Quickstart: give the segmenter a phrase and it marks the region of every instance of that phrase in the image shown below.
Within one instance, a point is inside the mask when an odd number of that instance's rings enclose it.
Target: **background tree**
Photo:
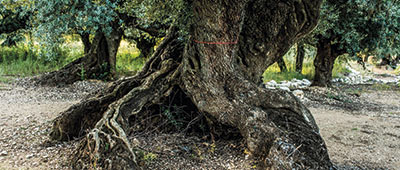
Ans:
[[[42,45],[50,50],[63,41],[63,35],[75,32],[80,34],[87,53],[84,57],[78,59],[67,65],[61,69],[39,77],[38,82],[42,84],[50,84],[71,83],[82,79],[82,77],[88,78],[111,79],[115,75],[116,69],[116,56],[122,36],[122,30],[121,26],[124,21],[122,17],[117,10],[121,2],[117,1],[81,1],[39,0],[35,2],[37,24],[36,29],[37,36],[41,38]],[[90,42],[90,35],[93,35],[93,39]],[[47,57],[57,57],[50,54]]]
[[[309,110],[293,95],[284,91],[266,89],[259,86],[264,70],[286,52],[296,41],[309,32],[316,26],[319,13],[320,1],[316,0],[290,1],[273,0],[244,0],[220,1],[197,0],[195,1],[174,1],[168,4],[179,10],[172,10],[179,15],[155,12],[163,16],[175,16],[176,27],[172,27],[153,55],[137,75],[116,82],[104,91],[71,107],[55,120],[51,135],[53,139],[68,139],[83,135],[86,130],[90,130],[80,144],[74,156],[73,164],[77,168],[92,168],[96,166],[112,169],[137,168],[136,150],[127,137],[136,132],[134,127],[150,125],[142,123],[143,118],[150,118],[156,124],[164,116],[151,116],[166,111],[159,108],[172,106],[168,113],[173,112],[183,118],[186,114],[179,114],[176,108],[185,108],[184,113],[191,113],[206,116],[211,129],[225,126],[224,131],[235,128],[245,140],[249,150],[262,165],[280,167],[280,163],[271,158],[279,155],[288,160],[293,168],[307,167],[328,169],[332,167],[324,142],[319,133],[318,128]],[[157,4],[164,1],[150,0],[144,2]],[[217,134],[217,130],[212,131]]]
[[[137,46],[140,50],[142,55],[150,56],[152,52],[157,38],[164,36],[168,25],[172,22],[170,18],[163,18],[156,21],[150,16],[145,16],[141,8],[149,9],[157,7],[152,7],[145,1],[126,1],[122,0],[104,1],[83,1],[39,0],[34,4],[37,11],[37,35],[43,38],[44,47],[49,48],[49,52],[57,44],[63,42],[62,35],[76,33],[80,35],[85,48],[85,55],[61,69],[42,76],[37,81],[42,84],[59,84],[72,83],[83,78],[113,79],[116,72],[116,57],[122,37],[135,40]],[[170,2],[163,2],[156,5],[163,5]],[[49,57],[53,57],[50,53]]]
[[[399,41],[399,32],[400,2],[393,0],[384,1],[364,0],[341,0],[337,1],[326,0],[323,4],[321,12],[321,21],[311,38],[311,44],[315,44],[317,48],[317,55],[314,62],[315,70],[315,75],[313,85],[320,86],[331,86],[332,72],[335,59],[340,55],[347,54],[352,58],[356,60],[360,60],[356,54],[363,54],[374,55],[378,57],[392,56],[398,54],[399,50],[398,39]]]
[[[24,38],[20,33],[27,29],[31,27],[30,20],[33,13],[32,9],[29,8],[30,4],[29,1],[20,1],[0,0],[0,35],[5,36],[5,40],[2,44],[2,46],[15,46],[17,42],[23,40]]]

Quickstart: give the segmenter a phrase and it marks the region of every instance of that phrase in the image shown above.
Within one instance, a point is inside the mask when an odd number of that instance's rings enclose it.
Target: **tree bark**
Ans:
[[[107,35],[100,31],[97,32],[94,38],[92,43],[90,43],[88,35],[82,35],[82,41],[84,42],[85,50],[85,55],[82,57],[68,64],[59,70],[48,73],[35,78],[36,83],[43,85],[48,85],[52,86],[59,85],[70,84],[80,80],[87,79],[94,79],[111,80],[116,73],[116,57],[122,36],[121,31],[116,30],[111,33]],[[88,50],[89,46],[91,48]]]
[[[287,72],[288,71],[284,60],[283,57],[281,58],[279,58],[277,62],[281,72]]]
[[[296,63],[296,69],[295,67],[296,72],[301,73],[302,73],[303,64],[305,53],[304,44],[300,42],[298,43],[297,44],[297,48]]]
[[[79,34],[81,38],[81,40],[84,46],[84,55],[90,54],[89,53],[89,52],[91,48],[90,34],[88,33],[83,33]]]
[[[344,54],[344,51],[340,50],[338,44],[332,44],[332,40],[328,38],[323,38],[318,41],[317,48],[317,53],[316,57],[314,61],[315,73],[314,79],[312,85],[313,86],[327,87],[331,87],[332,85],[331,81],[332,79],[332,72],[334,65],[334,63],[336,59],[339,55]]]
[[[325,144],[319,133],[319,130],[309,110],[293,94],[278,90],[271,90],[259,87],[260,78],[264,70],[286,52],[292,44],[316,25],[321,1],[275,1],[259,0],[249,1],[245,0],[219,1],[198,0],[192,2],[193,16],[193,23],[188,42],[184,42],[172,30],[143,68],[136,76],[118,81],[101,93],[70,108],[55,120],[51,135],[53,139],[67,139],[81,135],[86,130],[90,130],[80,144],[74,156],[73,164],[77,169],[102,167],[109,169],[125,169],[138,168],[135,150],[128,138],[129,134],[135,134],[134,127],[140,125],[141,120],[161,111],[160,106],[185,105],[188,110],[206,116],[210,127],[225,126],[237,129],[246,141],[248,148],[262,167],[328,169],[332,167]],[[180,101],[185,101],[184,105],[171,98],[176,92],[180,93]]]

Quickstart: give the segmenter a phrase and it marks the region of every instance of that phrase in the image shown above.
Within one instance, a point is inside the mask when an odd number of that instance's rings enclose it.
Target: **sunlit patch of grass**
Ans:
[[[146,61],[146,59],[144,58],[139,58],[140,52],[136,47],[134,44],[131,44],[126,41],[122,41],[119,48],[117,56],[117,73],[121,76],[127,76],[135,74],[135,73],[141,69]]]
[[[301,73],[296,72],[295,69],[295,60],[285,56],[284,59],[286,64],[287,70],[288,68],[287,72],[281,72],[279,67],[277,63],[276,63],[271,66],[263,73],[264,81],[276,80],[274,81],[292,80],[293,78],[300,79],[307,79],[311,80],[313,78],[314,72],[313,63],[312,59],[306,57],[303,63],[303,68]]]
[[[33,48],[36,48],[23,44],[19,44],[15,47],[0,47],[0,75],[23,76],[29,76],[58,69],[63,64],[61,60],[47,61],[39,57],[38,51]]]
[[[306,56],[303,63],[303,68],[301,74],[295,71],[295,60],[296,60],[294,55],[285,55],[284,58],[285,63],[288,70],[287,72],[281,72],[281,71],[277,63],[275,63],[269,67],[268,68],[264,73],[263,75],[264,81],[268,81],[273,80],[280,82],[278,81],[288,80],[292,80],[293,78],[300,79],[305,79],[312,80],[314,76],[315,72],[314,66],[313,63],[314,57]],[[332,73],[333,78],[338,78],[345,74],[343,73],[347,73],[350,71],[345,67],[346,63],[342,60],[338,58],[335,62],[334,67]]]

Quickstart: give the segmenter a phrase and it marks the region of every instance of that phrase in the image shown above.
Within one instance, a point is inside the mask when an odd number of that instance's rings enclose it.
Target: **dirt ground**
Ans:
[[[332,89],[310,87],[304,90],[305,96],[304,102],[313,114],[320,128],[321,133],[327,144],[332,161],[337,165],[338,169],[400,169],[400,87],[393,85],[342,85],[338,84]],[[87,82],[79,82],[71,86],[60,88],[21,86],[9,83],[0,83],[0,170],[17,169],[68,169],[69,155],[76,145],[76,141],[62,143],[52,142],[48,139],[52,119],[56,117],[59,113],[77,102],[85,96],[103,87],[105,83]],[[153,169],[255,169],[255,164],[248,156],[241,139],[225,141],[220,139],[214,143],[208,139],[197,137],[189,137],[182,134],[162,134],[138,138],[136,142],[142,147],[144,158],[142,162],[145,167]]]

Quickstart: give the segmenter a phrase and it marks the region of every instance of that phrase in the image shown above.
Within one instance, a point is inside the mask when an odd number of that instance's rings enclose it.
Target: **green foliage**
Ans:
[[[400,43],[398,43],[400,39],[399,30],[400,32],[400,2],[395,0],[385,0],[381,1],[371,0],[325,0],[321,9],[321,19],[317,28],[310,37],[307,38],[309,43],[314,44],[321,38],[327,38],[331,39],[333,44],[338,44],[340,49],[344,50],[352,56],[356,57],[358,53],[367,53],[382,57],[386,55],[395,55],[399,53],[400,48]]]

